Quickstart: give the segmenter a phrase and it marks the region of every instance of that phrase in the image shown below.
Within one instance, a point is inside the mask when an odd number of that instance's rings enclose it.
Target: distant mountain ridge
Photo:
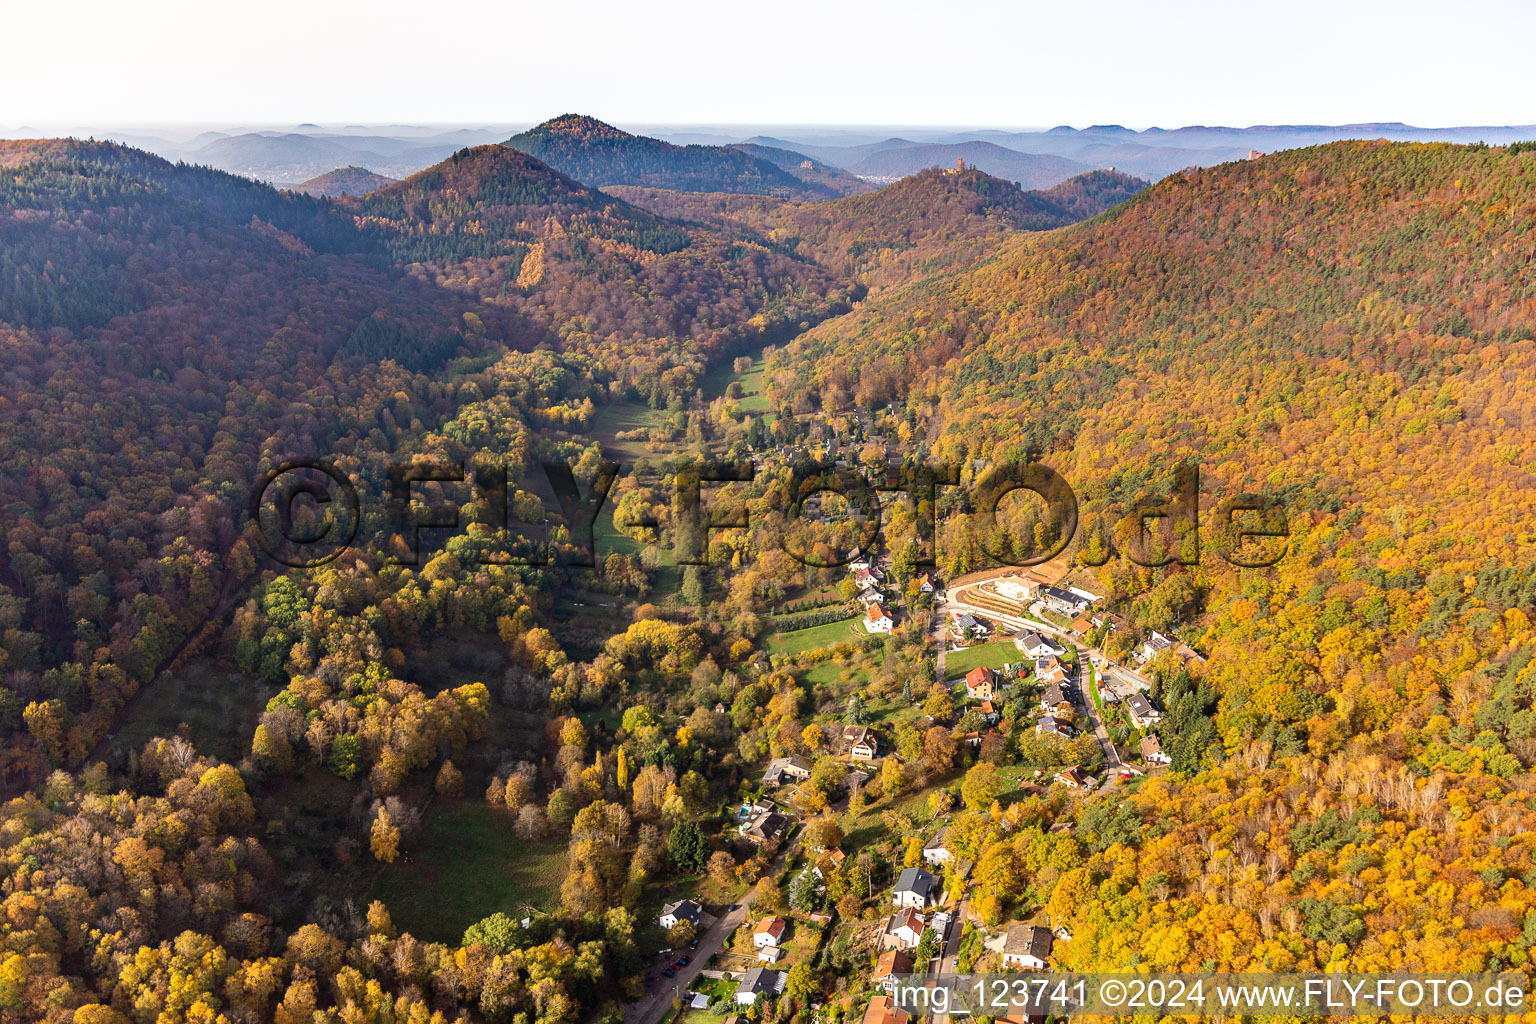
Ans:
[[[694,192],[730,192],[798,198],[829,198],[842,193],[830,186],[803,180],[775,163],[734,147],[692,145],[678,146],[658,139],[633,135],[586,115],[567,114],[550,120],[506,140],[505,145],[530,154],[575,179],[591,186],[634,185]]]
[[[667,174],[631,175],[625,181],[646,186],[706,191],[723,186],[734,192],[820,199],[858,192],[849,182],[859,174],[887,179],[929,165],[952,166],[955,154],[910,154],[905,163],[892,156],[860,168],[870,157],[895,150],[987,143],[1012,152],[1065,158],[1089,168],[1115,169],[1153,180],[1190,167],[1210,166],[1246,157],[1251,150],[1267,153],[1349,139],[1504,144],[1536,138],[1536,125],[1496,125],[1423,128],[1391,120],[1340,125],[1291,124],[1237,126],[1199,125],[1134,129],[1114,124],[1029,130],[978,127],[957,129],[785,126],[698,131],[674,124],[646,129],[653,138],[620,130],[593,118],[566,118],[571,127],[608,137],[614,147],[667,146],[693,154],[692,179],[666,180]],[[518,128],[514,121],[499,127],[395,125],[295,126],[284,129],[226,125],[176,138],[138,128],[84,125],[74,134],[116,141],[172,160],[204,165],[290,188],[337,168],[353,166],[402,179],[466,147],[503,141]],[[729,162],[745,157],[778,167],[779,175],[759,167],[743,176],[745,164],[701,183],[697,172],[711,155]],[[1029,186],[1032,180],[973,152],[967,161]],[[755,145],[801,157],[799,161],[753,150]],[[801,169],[804,158],[831,169]]]
[[[1060,156],[1022,153],[986,142],[967,142],[955,144],[928,145],[885,149],[871,154],[853,165],[850,170],[865,177],[901,177],[934,167],[954,167],[958,159],[995,177],[1015,182],[1023,189],[1047,188],[1094,168],[1089,165]]]
[[[801,151],[820,161],[864,175],[892,175],[924,163],[952,165],[937,152],[921,152],[930,147],[986,143],[1012,152],[1062,157],[1088,167],[1111,168],[1154,179],[1191,167],[1209,166],[1244,158],[1253,150],[1266,153],[1352,139],[1501,144],[1536,138],[1536,125],[1421,128],[1394,121],[1331,126],[1323,125],[1191,126],[1137,130],[1109,123],[1080,129],[1063,124],[1044,131],[974,130],[910,132],[912,138],[896,137],[844,146],[825,144],[828,133],[820,128],[803,142],[780,136],[754,136],[747,141]],[[991,164],[976,152],[967,161],[1008,178],[1002,164]]]

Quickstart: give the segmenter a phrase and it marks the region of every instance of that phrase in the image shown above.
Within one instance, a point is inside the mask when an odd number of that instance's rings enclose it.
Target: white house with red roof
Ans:
[[[865,630],[872,634],[890,634],[893,630],[893,620],[883,607],[879,603],[871,605],[866,611],[863,622]]]

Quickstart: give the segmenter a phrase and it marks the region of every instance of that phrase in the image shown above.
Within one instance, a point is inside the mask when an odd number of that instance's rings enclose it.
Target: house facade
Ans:
[[[996,674],[989,666],[978,666],[969,671],[965,677],[967,698],[978,700],[991,700],[998,696],[998,684]]]
[[[914,949],[920,943],[922,935],[926,927],[926,921],[916,910],[908,908],[897,912],[891,919],[886,934],[887,942],[897,949]]]
[[[1026,656],[1036,660],[1048,657],[1058,657],[1065,653],[1065,649],[1046,638],[1034,632],[1026,632],[1015,639],[1015,646]]]
[[[903,908],[923,909],[933,902],[937,894],[938,884],[937,878],[922,868],[910,867],[902,870],[893,893],[892,901],[895,906]]]
[[[786,975],[782,972],[763,967],[757,967],[748,971],[738,986],[736,993],[736,1003],[744,1007],[753,1005],[761,995],[772,998],[784,990]]]
[[[669,930],[682,921],[687,921],[697,926],[703,914],[702,907],[695,901],[688,898],[664,905],[662,912],[658,919],[658,924],[661,928]]]
[[[1045,970],[1048,965],[1053,939],[1051,932],[1044,927],[1032,925],[1016,925],[1008,930],[1003,948],[1002,959],[1004,968],[1018,968],[1028,970]]]
[[[1133,724],[1140,729],[1144,729],[1161,721],[1162,713],[1154,707],[1148,698],[1139,692],[1127,697],[1124,702],[1124,706]]]
[[[948,839],[950,832],[950,828],[946,828],[924,846],[922,856],[924,861],[930,865],[941,869],[955,859],[953,853],[949,848]]]

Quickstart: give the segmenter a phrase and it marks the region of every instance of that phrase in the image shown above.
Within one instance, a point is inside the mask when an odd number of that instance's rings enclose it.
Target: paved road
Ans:
[[[1077,701],[1087,718],[1106,758],[1106,771],[1103,788],[1108,788],[1115,785],[1120,781],[1118,772],[1121,762],[1115,747],[1111,741],[1099,710],[1094,704],[1088,690],[1088,673],[1094,671],[1091,664],[1085,666],[1081,676],[1083,685]],[[1098,652],[1087,649],[1092,652],[1090,658]]]
[[[697,949],[680,953],[690,957],[690,963],[679,971],[674,978],[660,978],[652,983],[652,990],[644,997],[629,1007],[625,1016],[626,1024],[657,1024],[671,1009],[672,1001],[689,991],[712,955],[723,949],[726,941],[736,928],[749,918],[751,905],[755,896],[755,889],[749,888],[734,910],[723,914],[700,936]],[[769,866],[765,874],[775,876],[782,870],[786,856],[801,841],[799,835],[788,843]]]
[[[930,972],[936,982],[945,974],[959,974],[958,957],[965,924],[968,914],[968,899],[963,899],[952,919],[946,943],[941,955],[934,960],[935,968]],[[944,1014],[934,1014],[934,1024],[947,1024],[950,1015]]]

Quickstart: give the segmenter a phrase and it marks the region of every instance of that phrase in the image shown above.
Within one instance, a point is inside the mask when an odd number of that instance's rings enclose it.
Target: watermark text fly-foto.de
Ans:
[[[404,539],[407,551],[390,556],[399,564],[418,564],[424,531],[459,530],[468,504],[476,506],[473,520],[495,530],[523,529],[515,545],[483,554],[484,563],[594,567],[600,564],[595,527],[622,467],[608,460],[597,464],[584,494],[571,464],[545,461],[541,466],[560,508],[555,521],[565,532],[559,547],[535,537],[545,524],[514,519],[508,495],[508,469],[503,463],[421,459],[388,466],[382,496],[383,528]],[[273,465],[253,487],[248,510],[263,551],[281,564],[312,569],[336,560],[356,543],[365,519],[358,486],[329,459],[297,459]],[[1027,566],[1044,563],[1063,552],[1079,531],[1079,500],[1062,475],[1040,461],[991,465],[972,482],[965,494],[979,543],[989,556],[1004,565]],[[877,547],[881,531],[881,492],[907,494],[917,511],[918,565],[935,565],[937,528],[933,513],[941,490],[960,486],[961,470],[952,464],[906,464],[874,479],[843,466],[801,462],[791,466],[789,518],[803,517],[814,496],[834,494],[855,511],[856,542],[832,555],[827,548],[787,538],[785,550],[808,566],[843,566]],[[1142,499],[1124,513],[1132,528],[1118,538],[1125,555],[1140,566],[1197,565],[1201,559],[1199,471],[1185,465],[1176,471],[1170,495]],[[699,459],[678,468],[672,476],[678,564],[708,564],[706,539],[712,531],[748,528],[751,522],[745,506],[717,507],[706,500],[704,486],[753,482],[757,471],[752,462]],[[1244,494],[1223,499],[1215,508],[1216,553],[1231,565],[1246,568],[1273,567],[1284,555],[1289,528],[1283,511],[1260,495]],[[1049,537],[1011,536],[999,512],[1006,498],[1025,491],[1042,501]],[[1178,536],[1176,544],[1158,543],[1158,528]],[[1110,545],[1096,545],[1101,564],[1109,557]],[[659,528],[658,522],[641,519],[632,526]]]

